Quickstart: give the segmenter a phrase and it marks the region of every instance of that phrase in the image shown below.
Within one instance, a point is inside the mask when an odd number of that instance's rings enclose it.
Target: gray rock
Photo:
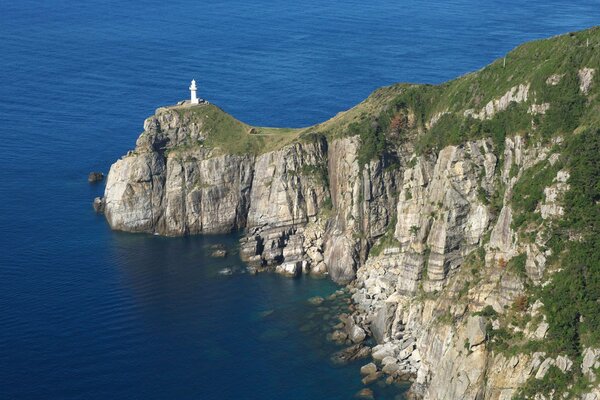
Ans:
[[[368,347],[363,346],[359,344],[356,344],[341,350],[335,353],[331,358],[332,362],[339,364],[343,364],[367,357],[370,355],[371,351]]]
[[[88,175],[88,182],[91,183],[96,183],[102,181],[104,178],[104,174],[101,172],[90,172]]]
[[[372,358],[377,361],[381,362],[384,358],[389,357],[393,357],[395,350],[394,346],[389,343],[385,343],[387,344],[380,345],[373,347],[372,352]]]
[[[586,348],[583,352],[583,358],[581,368],[583,373],[590,381],[594,382],[596,378],[595,370],[600,368],[600,349]]]
[[[350,340],[354,343],[360,343],[364,341],[366,337],[366,332],[362,328],[357,325],[352,317],[347,317],[342,319],[344,323],[346,331]]]
[[[392,375],[399,371],[400,368],[398,364],[396,363],[389,363],[385,365],[384,365],[382,369],[382,372],[389,375]]]
[[[104,203],[104,199],[99,197],[96,197],[94,200],[93,205],[94,211],[97,213],[103,213],[105,204]]]
[[[280,274],[290,277],[296,277],[300,275],[302,271],[302,264],[299,260],[295,262],[286,262],[277,266],[275,271]]]
[[[376,314],[370,326],[371,331],[374,339],[379,343],[383,343],[385,339],[388,335],[390,331],[393,318],[393,314],[392,305],[388,304],[383,304]]]
[[[361,375],[365,376],[369,375],[374,374],[377,372],[377,366],[373,363],[371,362],[361,367],[360,371]]]
[[[384,374],[380,371],[373,373],[363,377],[362,379],[362,383],[365,385],[369,385],[375,382],[380,379],[383,375]]]
[[[223,249],[217,249],[212,251],[210,256],[214,258],[225,258],[227,255],[227,251]]]
[[[485,341],[486,337],[486,322],[484,317],[478,316],[470,316],[467,321],[467,337],[471,348],[479,345]]]

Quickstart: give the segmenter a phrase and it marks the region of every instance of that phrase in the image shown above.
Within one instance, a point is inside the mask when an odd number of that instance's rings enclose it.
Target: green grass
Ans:
[[[202,130],[206,135],[206,139],[201,145],[215,149],[224,153],[237,154],[251,154],[256,155],[277,149],[295,141],[302,130],[297,129],[283,128],[252,127],[236,119],[215,105],[209,104],[194,106],[179,106],[168,108],[179,114],[182,119],[187,119],[191,122],[201,124]]]
[[[386,248],[399,246],[399,244],[394,235],[396,225],[397,221],[397,217],[395,213],[388,223],[386,233],[373,245],[369,251],[369,256],[379,256]]]

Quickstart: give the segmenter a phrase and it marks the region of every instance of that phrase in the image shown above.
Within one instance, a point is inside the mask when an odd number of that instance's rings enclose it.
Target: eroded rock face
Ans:
[[[165,160],[157,153],[151,152],[138,155],[125,157],[113,164],[108,175],[104,199],[104,213],[110,225],[113,229],[135,232],[153,232],[161,221],[161,217],[164,212],[163,201],[165,190],[166,169]]]
[[[580,82],[580,87],[579,85],[580,91],[584,94],[588,94],[593,81],[594,73],[595,73],[595,69],[591,68],[584,68],[578,71],[578,75]]]
[[[416,158],[403,170],[403,179],[398,186],[397,221],[394,231],[394,242],[388,242],[378,254],[373,254],[358,268],[351,299],[357,304],[354,319],[378,344],[372,351],[373,361],[393,377],[398,369],[413,379],[411,394],[414,398],[435,399],[511,399],[526,381],[543,377],[550,365],[569,372],[575,364],[564,355],[548,358],[543,353],[525,354],[509,357],[489,351],[488,342],[491,330],[506,329],[496,318],[476,314],[487,306],[499,315],[512,308],[525,291],[523,280],[507,267],[509,261],[518,255],[524,257],[524,272],[534,283],[541,284],[547,255],[543,250],[546,238],[542,230],[533,243],[522,244],[512,224],[514,212],[511,205],[512,189],[525,170],[541,163],[554,163],[558,157],[542,145],[525,145],[521,136],[506,138],[502,163],[499,165],[491,142],[479,141],[443,148],[435,155]],[[561,197],[567,187],[568,174],[561,169],[536,209],[542,218],[559,218]],[[539,319],[525,327],[523,334],[533,340],[543,340],[548,330],[548,324],[540,310],[544,305],[535,303],[527,313]],[[584,363],[589,372],[596,359],[591,349]],[[501,197],[495,213],[485,199]],[[496,194],[500,187],[502,196]]]
[[[113,165],[109,174],[103,202],[107,220],[113,229],[136,232],[147,232],[173,236],[204,233],[223,233],[244,229],[247,233],[242,240],[241,257],[257,269],[275,269],[287,275],[296,275],[297,266],[303,273],[328,274],[337,282],[346,283],[354,278],[356,269],[365,260],[369,241],[384,234],[391,217],[389,211],[394,207],[395,175],[384,170],[384,161],[374,161],[360,168],[357,158],[359,137],[340,138],[329,143],[323,138],[306,142],[298,141],[280,149],[256,156],[228,154],[204,147],[202,143],[206,136],[204,124],[180,109],[163,108],[145,121],[144,129],[135,149]],[[328,202],[330,209],[326,214],[323,205]]]
[[[217,233],[228,232],[243,227],[249,202],[249,191],[252,175],[252,158],[228,155],[216,157],[201,151],[194,154],[164,156],[158,152],[149,152],[129,155],[116,162],[109,172],[105,194],[105,213],[110,224],[113,229],[137,232],[149,232],[170,235],[179,235],[199,233]]]
[[[507,109],[511,102],[520,103],[528,100],[530,84],[522,84],[513,87],[502,96],[500,98],[489,101],[482,109],[477,112],[471,109],[464,112],[464,115],[483,120],[492,118],[497,113]]]
[[[309,233],[309,240],[306,239],[304,232],[310,222],[316,224],[318,213],[323,203],[329,196],[327,182],[325,177],[327,154],[327,144],[323,139],[309,144],[296,143],[277,151],[264,154],[258,157],[253,167],[255,172],[250,191],[250,204],[246,226],[248,234],[242,243],[242,254],[243,258],[259,267],[271,266],[281,263],[299,265],[302,271],[310,272],[311,268],[323,273],[319,258],[322,250],[317,247],[309,256],[305,249],[305,241],[317,241],[322,232],[315,226]]]

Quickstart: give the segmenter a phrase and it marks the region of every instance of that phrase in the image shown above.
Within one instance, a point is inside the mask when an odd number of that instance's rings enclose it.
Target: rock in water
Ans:
[[[233,275],[233,269],[229,267],[228,267],[219,271],[220,276],[221,275],[228,276]]]
[[[309,299],[308,300],[309,303],[313,305],[318,305],[322,304],[324,300],[322,297],[318,296],[314,296]]]
[[[96,213],[103,213],[104,209],[104,199],[100,197],[96,197],[94,200],[93,205],[93,207]]]
[[[333,363],[340,364],[345,364],[349,362],[368,357],[371,352],[370,348],[363,346],[359,344],[356,344],[341,350],[337,352],[333,355],[331,359]]]
[[[302,268],[301,263],[299,262],[287,262],[277,266],[275,271],[280,274],[290,277],[297,277],[301,274]]]
[[[101,172],[90,172],[88,175],[88,182],[91,183],[96,183],[102,181],[104,178],[104,174]]]
[[[375,374],[377,371],[377,366],[373,363],[371,362],[361,367],[360,371],[361,375],[366,376],[373,374]]]
[[[214,250],[211,254],[211,257],[216,258],[225,258],[227,255],[227,251],[223,249],[216,249],[218,250]]]
[[[361,399],[373,400],[374,398],[374,394],[372,390],[368,388],[365,388],[361,390],[355,395],[356,398]]]

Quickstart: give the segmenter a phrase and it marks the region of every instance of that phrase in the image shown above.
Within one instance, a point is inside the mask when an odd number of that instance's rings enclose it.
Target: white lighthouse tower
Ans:
[[[199,101],[196,93],[197,89],[195,80],[192,80],[189,88],[191,95],[190,103],[193,104],[199,104]]]

